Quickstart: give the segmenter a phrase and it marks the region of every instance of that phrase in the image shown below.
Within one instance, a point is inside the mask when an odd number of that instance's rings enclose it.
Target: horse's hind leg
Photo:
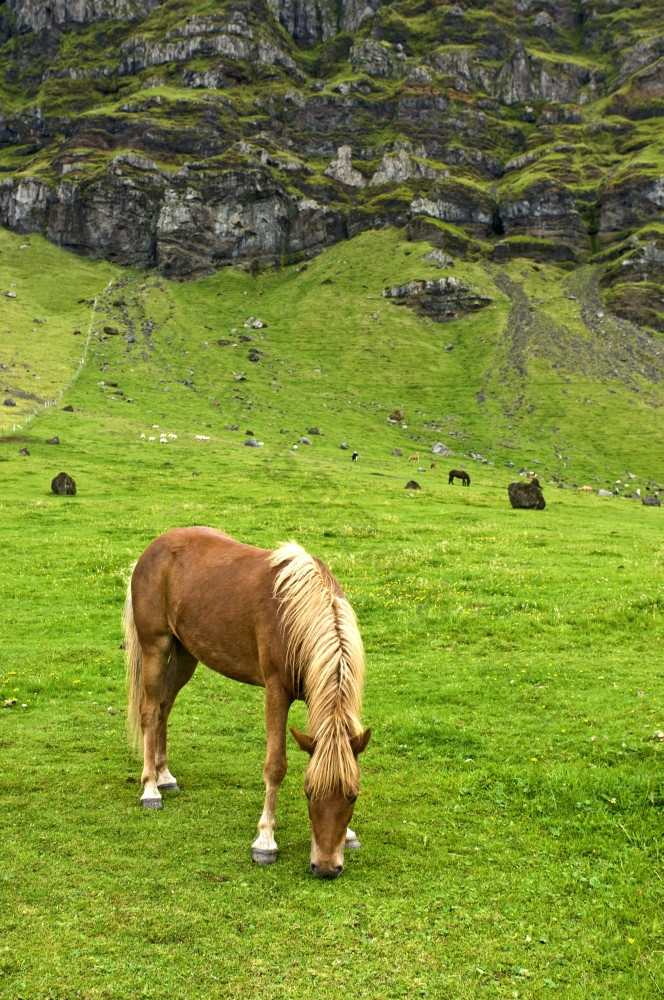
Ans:
[[[143,787],[141,802],[144,808],[162,809],[162,800],[157,784],[156,758],[158,734],[161,712],[160,706],[162,700],[169,659],[173,644],[173,637],[169,634],[154,638],[150,643],[142,643],[143,661],[142,670],[143,690],[140,706],[140,717],[144,751],[144,765],[141,779]]]
[[[160,713],[156,736],[155,763],[157,788],[161,791],[179,791],[176,779],[171,773],[167,765],[167,733],[168,719],[176,697],[181,688],[190,680],[195,670],[198,661],[176,640],[173,646],[164,682],[160,706]]]

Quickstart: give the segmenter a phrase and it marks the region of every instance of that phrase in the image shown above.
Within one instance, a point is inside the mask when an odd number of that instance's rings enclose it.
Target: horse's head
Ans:
[[[347,830],[353,814],[355,801],[359,792],[359,769],[357,758],[366,747],[371,735],[371,728],[353,737],[349,740],[353,758],[353,776],[342,785],[340,778],[336,789],[322,795],[315,794],[310,778],[310,767],[316,751],[316,739],[299,732],[291,726],[291,731],[301,749],[309,754],[310,760],[305,776],[304,789],[307,797],[309,814],[312,826],[312,841],[310,863],[313,874],[322,878],[335,878],[342,874]]]

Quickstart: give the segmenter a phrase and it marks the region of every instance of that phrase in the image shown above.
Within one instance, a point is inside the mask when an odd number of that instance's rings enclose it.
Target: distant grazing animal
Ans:
[[[539,487],[540,487],[540,483],[538,478],[533,471],[532,473],[528,473],[528,477],[533,485]]]
[[[580,493],[581,492],[594,492],[593,488],[590,486],[583,486],[579,488]]]
[[[296,698],[306,701],[309,735],[290,728],[297,743],[309,756],[304,783],[312,829],[310,868],[317,877],[334,878],[342,873],[345,848],[360,847],[349,825],[359,790],[358,757],[370,741],[371,729],[363,730],[360,719],[365,657],[356,617],[338,581],[324,564],[292,541],[273,552],[241,543],[220,531],[205,527],[174,528],[152,541],[135,565],[128,589],[124,611],[128,688],[128,730],[144,751],[142,807],[162,809],[162,791],[179,789],[167,765],[167,721],[177,693],[190,680],[199,661],[226,677],[264,688],[267,752],[263,773],[267,792],[252,852],[253,861],[267,865],[278,858],[274,836],[276,796],[287,770],[286,731],[289,708]]]
[[[462,470],[451,470],[449,473],[448,484],[453,484],[455,478],[461,479],[462,485],[466,486],[470,486],[470,476],[466,471]]]
[[[356,451],[354,451],[351,456],[352,461],[357,461],[358,457],[358,452]]]
[[[433,461],[430,466],[431,469],[435,469],[436,467],[436,463],[437,462]]]
[[[410,455],[408,459],[409,462],[414,461],[418,462],[419,464],[419,454],[413,454],[415,455]]]

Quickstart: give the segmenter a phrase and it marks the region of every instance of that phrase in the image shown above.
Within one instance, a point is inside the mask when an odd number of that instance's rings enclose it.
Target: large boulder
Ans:
[[[508,489],[509,500],[513,508],[526,509],[544,509],[546,504],[540,487],[529,481],[517,481],[509,484]]]
[[[60,495],[76,495],[76,484],[72,477],[65,472],[61,472],[51,481],[51,488],[54,493]]]

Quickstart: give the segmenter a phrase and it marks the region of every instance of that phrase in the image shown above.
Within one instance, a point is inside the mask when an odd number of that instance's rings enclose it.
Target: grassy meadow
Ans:
[[[251,276],[231,269],[198,283],[180,284],[64,255],[37,238],[0,234],[1,259],[14,269],[0,291],[0,392],[17,406],[0,406],[0,651],[0,801],[3,854],[0,870],[0,998],[60,1000],[139,997],[286,1000],[425,997],[633,1000],[664,994],[661,842],[664,823],[664,704],[661,662],[664,530],[661,510],[624,497],[579,493],[573,485],[619,485],[621,494],[664,479],[660,388],[633,373],[619,381],[586,364],[581,372],[559,337],[593,342],[563,272],[513,261],[503,271],[531,301],[547,279],[529,338],[515,339],[513,304],[481,264],[458,264],[455,273],[494,300],[485,311],[441,327],[381,298],[383,286],[432,275],[420,259],[427,248],[385,230],[336,247],[303,266]],[[201,666],[176,702],[170,729],[170,765],[182,788],[157,814],[138,807],[140,767],[125,739],[121,615],[129,569],[151,539],[171,526],[207,523],[265,548],[293,538],[331,565],[357,612],[367,654],[364,721],[373,728],[353,823],[363,850],[348,853],[343,877],[329,884],[311,877],[303,757],[293,741],[277,810],[278,863],[264,870],[249,859],[263,797],[262,691],[227,681]],[[512,511],[505,488],[523,466],[537,469],[548,501],[545,511]],[[64,469],[78,482],[75,497],[54,496],[50,479]],[[466,466],[472,487],[448,486],[447,469]],[[431,469],[430,446],[439,439],[455,452]],[[290,722],[305,728],[304,705],[295,704]],[[395,406],[404,410],[404,426],[386,421]],[[263,447],[244,446],[249,430]]]

